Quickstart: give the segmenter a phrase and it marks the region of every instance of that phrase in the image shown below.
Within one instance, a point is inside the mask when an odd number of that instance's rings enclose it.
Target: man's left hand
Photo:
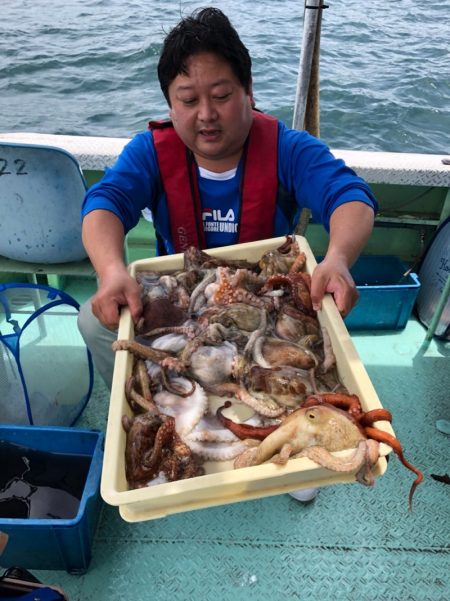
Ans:
[[[347,315],[358,301],[359,295],[356,286],[345,261],[337,258],[325,258],[322,262],[317,265],[312,275],[311,290],[311,297],[314,309],[319,311],[325,293],[331,293],[333,296],[338,309],[343,317]]]

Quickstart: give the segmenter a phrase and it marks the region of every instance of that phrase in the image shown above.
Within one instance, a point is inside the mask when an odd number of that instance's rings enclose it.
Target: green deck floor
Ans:
[[[424,348],[425,329],[412,318],[404,331],[354,334],[353,339],[384,406],[393,412],[393,427],[404,446],[406,457],[425,473],[425,482],[417,489],[412,513],[407,512],[407,497],[414,476],[391,454],[387,471],[371,490],[355,484],[324,487],[314,502],[308,505],[300,504],[287,495],[283,495],[180,514],[154,521],[130,524],[120,518],[117,508],[104,504],[95,538],[91,565],[86,575],[76,576],[60,571],[32,571],[42,582],[62,586],[71,601],[114,601],[118,600],[181,601],[295,600],[316,601],[448,601],[450,597],[450,486],[432,479],[429,475],[450,473],[450,437],[436,430],[436,420],[450,419],[450,344],[434,340]],[[109,395],[97,377],[92,397],[77,426],[105,430]],[[81,298],[88,291],[79,288]]]

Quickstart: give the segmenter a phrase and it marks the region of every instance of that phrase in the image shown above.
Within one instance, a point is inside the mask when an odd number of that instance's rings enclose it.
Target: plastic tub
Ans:
[[[351,271],[360,295],[358,303],[344,321],[349,330],[389,330],[401,329],[405,327],[410,316],[420,288],[419,277],[414,273],[405,274],[409,268],[400,259],[394,256],[363,256],[356,262]]]
[[[103,499],[108,503],[119,507],[120,514],[125,521],[135,522],[164,517],[173,513],[215,506],[284,493],[295,489],[355,481],[354,475],[332,472],[305,458],[291,459],[283,467],[271,463],[235,470],[232,462],[206,462],[206,475],[129,491],[125,475],[125,449],[126,437],[122,425],[122,415],[131,413],[123,390],[132,368],[132,355],[126,351],[118,351],[116,355],[105,444],[105,457],[102,475],[101,492]],[[380,408],[381,403],[353,344],[341,317],[331,297],[326,297],[323,303],[323,309],[319,314],[319,320],[328,330],[337,360],[340,377],[349,390],[359,396],[364,410]],[[240,258],[255,261],[266,251],[277,248],[285,242],[285,237],[209,250],[209,254],[229,258]],[[183,256],[179,254],[134,262],[129,266],[133,276],[140,270],[168,271],[182,268]],[[134,327],[128,310],[124,310],[121,317],[118,335],[119,339],[134,339]],[[387,445],[380,445],[380,457],[374,469],[374,476],[380,476],[386,469],[387,464],[385,456],[392,450]],[[298,237],[300,248],[307,254],[307,269],[310,273],[316,264],[314,257],[304,237]],[[380,422],[380,428],[393,434],[393,430],[388,422]],[[350,451],[341,451],[336,455],[346,455]]]
[[[90,457],[90,463],[77,513],[73,519],[20,519],[0,517],[0,530],[8,534],[9,539],[4,552],[0,558],[0,564],[4,567],[19,566],[29,569],[65,570],[70,573],[79,574],[85,573],[90,563],[92,543],[99,516],[102,503],[99,490],[102,465],[104,436],[101,432],[71,428],[53,427],[8,426],[0,424],[0,441],[22,446],[36,451]]]

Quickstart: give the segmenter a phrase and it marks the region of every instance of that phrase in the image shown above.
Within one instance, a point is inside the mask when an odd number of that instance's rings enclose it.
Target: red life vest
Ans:
[[[252,124],[244,153],[243,178],[241,184],[241,203],[238,227],[238,243],[249,242],[272,237],[273,232],[278,182],[277,175],[278,123],[276,118],[254,111]],[[152,130],[162,183],[167,198],[172,238],[176,252],[182,252],[190,246],[201,248],[206,247],[202,218],[201,202],[198,187],[196,166],[192,154],[178,136],[170,121],[151,121],[148,126]]]

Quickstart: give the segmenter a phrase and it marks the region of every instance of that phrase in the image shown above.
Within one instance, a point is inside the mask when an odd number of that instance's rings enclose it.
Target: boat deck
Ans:
[[[450,437],[437,429],[436,421],[450,419],[450,344],[435,339],[424,345],[425,328],[412,317],[403,331],[353,333],[353,340],[383,405],[394,414],[393,426],[408,459],[424,472],[425,480],[415,493],[413,512],[408,512],[407,499],[414,475],[403,467],[392,452],[386,473],[369,489],[353,483],[324,487],[312,504],[300,504],[286,494],[179,514],[157,520],[131,524],[122,520],[117,508],[104,504],[94,541],[92,561],[86,575],[76,576],[60,571],[32,571],[42,582],[61,586],[71,601],[103,601],[153,599],[160,601],[189,601],[193,599],[225,601],[251,600],[376,601],[448,601],[450,597],[450,486],[431,478],[432,474],[442,475],[450,473]],[[76,426],[105,430],[109,394],[97,376],[92,397]],[[69,286],[67,291],[81,301],[89,290],[81,285],[74,289]]]

